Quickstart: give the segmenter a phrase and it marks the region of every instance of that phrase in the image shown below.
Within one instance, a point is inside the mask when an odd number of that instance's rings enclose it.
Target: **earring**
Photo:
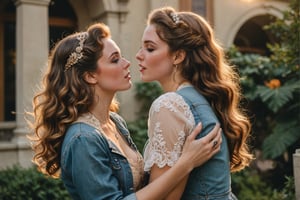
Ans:
[[[178,65],[176,63],[175,65],[174,69],[175,68],[173,72],[173,81],[176,82],[176,74],[178,67]]]

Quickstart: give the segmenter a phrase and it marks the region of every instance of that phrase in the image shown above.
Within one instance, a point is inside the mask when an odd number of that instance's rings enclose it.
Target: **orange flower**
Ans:
[[[265,82],[265,85],[271,89],[275,89],[281,86],[281,83],[279,79],[273,79],[268,82]]]

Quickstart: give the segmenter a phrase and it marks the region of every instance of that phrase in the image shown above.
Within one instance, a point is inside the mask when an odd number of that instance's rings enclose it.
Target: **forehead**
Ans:
[[[112,54],[116,52],[120,52],[120,49],[116,43],[110,38],[104,38],[103,41],[104,46],[103,51],[103,55],[106,56],[110,56]]]
[[[159,38],[159,37],[156,31],[156,27],[155,26],[150,24],[150,25],[147,26],[144,31],[143,37],[142,41],[143,39],[143,42],[147,41],[151,41],[155,43],[159,43],[163,41]]]

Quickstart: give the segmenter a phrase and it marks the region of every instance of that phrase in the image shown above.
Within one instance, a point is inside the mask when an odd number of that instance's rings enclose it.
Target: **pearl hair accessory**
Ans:
[[[75,51],[70,54],[67,60],[67,62],[65,66],[65,70],[63,71],[67,71],[69,69],[80,60],[83,56],[82,49],[83,51],[83,44],[86,39],[87,39],[88,35],[88,33],[86,32],[82,32],[77,35],[77,37],[76,37],[79,42],[79,46],[76,47]]]
[[[174,13],[170,13],[170,15],[172,19],[175,24],[178,24],[180,19],[178,15],[179,14]]]

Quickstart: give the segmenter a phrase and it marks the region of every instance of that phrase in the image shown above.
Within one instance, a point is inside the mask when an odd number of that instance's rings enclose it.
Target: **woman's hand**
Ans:
[[[195,139],[198,134],[202,129],[202,125],[198,124],[191,134],[188,136],[184,145],[182,154],[176,164],[147,185],[147,186],[140,190],[136,192],[137,199],[162,199],[174,189],[180,182],[184,180],[193,169],[194,168],[204,163],[212,157],[216,153],[220,150],[220,145],[222,141],[221,136],[221,132],[220,125],[216,125],[213,130],[204,137],[200,139]]]
[[[186,159],[187,164],[192,166],[186,166],[194,168],[201,165],[211,158],[214,155],[220,150],[222,139],[221,135],[222,129],[221,129],[219,124],[216,124],[216,125],[212,131],[202,138],[198,139],[195,139],[198,134],[201,130],[202,129],[202,125],[203,124],[199,123],[192,132],[187,138],[183,148],[183,153],[182,151],[181,159]]]

